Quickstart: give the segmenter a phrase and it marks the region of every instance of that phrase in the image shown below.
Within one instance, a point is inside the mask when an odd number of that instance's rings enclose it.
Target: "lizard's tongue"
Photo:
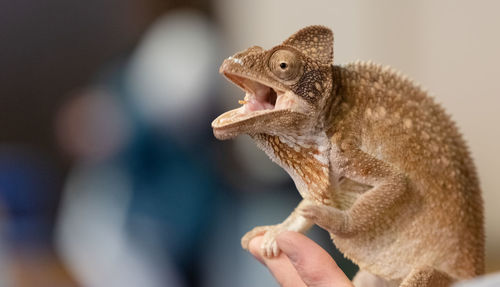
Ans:
[[[246,111],[253,112],[251,111],[266,110],[270,110],[274,109],[274,105],[276,101],[276,95],[272,89],[264,85],[256,84],[253,89],[254,95],[247,95],[248,100],[245,106]]]
[[[245,105],[245,109],[250,112],[254,111],[263,110],[272,110],[274,107],[275,106],[266,101],[260,101],[257,99],[253,97],[251,97],[247,103]]]

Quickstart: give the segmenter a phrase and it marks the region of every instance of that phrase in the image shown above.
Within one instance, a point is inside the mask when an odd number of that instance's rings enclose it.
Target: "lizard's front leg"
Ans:
[[[279,249],[277,245],[276,238],[279,234],[285,231],[294,231],[303,233],[310,229],[313,224],[313,222],[299,214],[302,208],[307,205],[307,201],[303,200],[295,209],[282,223],[276,225],[264,226],[259,226],[246,233],[241,240],[242,247],[248,251],[249,243],[253,238],[264,234],[261,247],[264,255],[268,257],[279,256]]]
[[[376,158],[354,147],[344,154],[348,160],[346,165],[342,167],[345,176],[359,182],[373,187],[360,196],[348,210],[340,210],[334,207],[308,202],[300,210],[302,216],[309,219],[326,230],[337,235],[349,236],[361,232],[367,231],[375,226],[379,226],[381,222],[387,221],[387,217],[397,209],[401,208],[401,204],[406,196],[410,195],[410,188],[408,180],[405,175],[400,173],[387,163]]]

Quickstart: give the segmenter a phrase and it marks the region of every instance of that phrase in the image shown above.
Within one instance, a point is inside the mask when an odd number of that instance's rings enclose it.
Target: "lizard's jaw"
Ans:
[[[296,96],[291,92],[285,92],[255,80],[234,74],[224,73],[226,77],[241,88],[246,92],[244,100],[240,100],[241,107],[224,113],[215,119],[212,123],[214,134],[218,139],[227,139],[232,138],[242,133],[253,133],[264,132],[270,123],[279,119],[281,115],[294,113],[294,109]]]

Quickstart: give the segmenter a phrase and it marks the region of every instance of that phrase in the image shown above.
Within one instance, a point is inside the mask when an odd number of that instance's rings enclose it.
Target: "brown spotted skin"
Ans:
[[[270,147],[271,145],[272,152],[282,164],[287,166],[294,170],[302,180],[309,188],[308,190],[310,199],[323,204],[330,205],[332,204],[332,195],[330,191],[329,168],[328,164],[322,163],[314,157],[320,154],[317,148],[313,146],[309,147],[303,147],[297,144],[295,147],[291,147],[280,140],[279,136],[272,136],[264,134],[259,134],[256,136],[258,140],[266,142]]]
[[[353,169],[350,173],[357,181],[376,186],[358,198],[349,211],[356,214],[361,203],[368,205],[359,208],[359,212],[375,213],[370,216],[360,216],[358,224],[367,224],[368,232],[351,237],[333,236],[337,246],[364,269],[382,277],[398,282],[407,274],[422,274],[416,268],[430,266],[456,279],[465,279],[484,273],[484,239],[482,198],[474,165],[463,139],[448,115],[421,89],[410,81],[387,68],[368,63],[357,63],[336,68],[338,95],[342,97],[342,116],[336,118],[329,131],[338,156],[333,158],[343,170]],[[377,186],[376,181],[371,181],[370,177],[385,178],[392,176],[396,179],[386,185],[398,183],[397,177],[403,177],[407,183],[404,192],[387,189],[385,195],[389,198],[379,197],[372,201],[362,198],[382,189],[384,184]],[[400,267],[397,271],[381,266],[372,266],[379,260],[389,260]],[[370,221],[374,221],[372,228],[368,228]],[[391,202],[395,195],[399,200]],[[383,217],[375,215],[385,212]],[[341,166],[344,158],[346,167]],[[443,286],[439,285],[421,285],[426,286]],[[367,239],[373,240],[369,245]]]
[[[225,61],[220,70],[253,79],[297,96],[297,110],[277,112],[273,122],[271,113],[261,119],[257,115],[251,123],[234,121],[228,128],[217,126],[219,138],[229,138],[241,133],[249,134],[264,151],[290,174],[304,200],[283,223],[263,229],[256,228],[243,237],[242,244],[246,248],[250,239],[266,231],[263,248],[276,252],[275,236],[284,230],[306,231],[313,223],[329,231],[334,242],[344,255],[360,266],[360,271],[353,281],[356,286],[449,286],[452,282],[477,276],[484,272],[484,245],[483,206],[477,174],[465,142],[454,123],[441,107],[417,85],[389,68],[369,63],[355,63],[342,66],[333,66],[333,34],[327,27],[311,26],[299,31],[281,44],[269,50],[253,47]],[[291,49],[300,61],[300,72],[294,80],[281,81],[268,68],[271,55],[279,49]]]

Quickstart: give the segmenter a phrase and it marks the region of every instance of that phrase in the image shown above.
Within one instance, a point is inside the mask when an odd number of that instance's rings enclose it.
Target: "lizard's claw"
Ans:
[[[248,250],[249,246],[249,242],[254,238],[263,234],[264,234],[261,245],[262,254],[267,257],[270,258],[274,256],[278,256],[280,251],[276,241],[276,237],[285,230],[279,225],[266,226],[262,226],[256,227],[250,231],[245,234],[241,240],[241,244],[244,249]]]
[[[273,228],[267,231],[264,235],[262,242],[261,248],[262,252],[266,257],[271,258],[274,256],[276,257],[278,256],[280,251],[277,244],[276,239],[276,238],[280,232],[284,231],[276,225],[275,228]]]

